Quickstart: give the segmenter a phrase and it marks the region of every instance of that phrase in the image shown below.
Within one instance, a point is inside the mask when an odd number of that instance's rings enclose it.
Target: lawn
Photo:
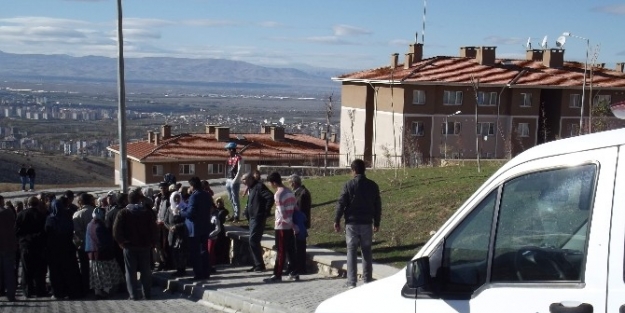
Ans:
[[[401,267],[423,246],[430,236],[430,232],[439,228],[482,183],[499,168],[501,164],[483,164],[481,173],[477,173],[477,168],[473,164],[461,166],[433,167],[392,170],[366,170],[367,177],[377,182],[381,190],[382,204],[382,217],[380,231],[374,235],[373,253],[375,262]],[[309,232],[308,244],[341,252],[346,252],[344,233],[334,233],[333,222],[335,205],[343,185],[351,177],[347,175],[326,177],[312,177],[304,180],[304,185],[310,190],[313,199],[312,226]],[[273,217],[267,220],[267,234],[273,235]],[[246,197],[240,200],[245,205]]]

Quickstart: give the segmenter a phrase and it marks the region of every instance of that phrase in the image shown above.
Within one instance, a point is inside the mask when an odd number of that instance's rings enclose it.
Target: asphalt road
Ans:
[[[26,300],[18,295],[18,301],[14,302],[6,302],[5,297],[0,297],[0,312],[21,313],[51,312],[58,313],[124,313],[128,312],[145,313],[181,312],[188,313],[218,313],[223,312],[196,300],[190,299],[183,295],[163,292],[155,287],[152,291],[153,299],[136,301],[127,300],[127,294],[123,293],[106,300],[95,300],[93,296],[79,300],[65,300],[61,301],[48,298],[35,298]]]

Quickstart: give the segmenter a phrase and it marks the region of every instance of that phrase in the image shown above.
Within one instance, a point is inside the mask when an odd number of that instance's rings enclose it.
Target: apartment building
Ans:
[[[458,56],[437,56],[424,59],[422,44],[411,44],[402,64],[399,63],[399,54],[393,54],[389,66],[343,75],[332,79],[342,83],[341,134],[341,164],[348,164],[353,157],[360,157],[377,166],[390,166],[402,163],[411,164],[425,160],[443,158],[476,158],[478,154],[485,158],[502,158],[514,155],[543,142],[579,134],[580,118],[586,133],[591,106],[601,103],[611,103],[625,100],[625,82],[624,63],[617,63],[616,69],[607,69],[603,63],[588,69],[583,114],[581,106],[585,63],[565,61],[563,49],[534,49],[526,51],[526,58],[521,60],[500,59],[496,58],[496,47],[460,47]],[[623,126],[615,118],[610,119],[609,127]]]

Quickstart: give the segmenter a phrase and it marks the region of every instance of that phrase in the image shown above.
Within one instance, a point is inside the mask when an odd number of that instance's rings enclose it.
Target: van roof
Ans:
[[[502,169],[507,169],[531,160],[555,156],[565,154],[621,145],[625,144],[625,128],[600,132],[557,140],[536,146],[529,149],[520,154],[508,162]]]

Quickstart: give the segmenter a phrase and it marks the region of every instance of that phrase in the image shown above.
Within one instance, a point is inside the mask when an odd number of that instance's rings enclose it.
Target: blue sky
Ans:
[[[388,65],[391,53],[396,52],[403,56],[418,30],[421,41],[423,1],[391,0],[322,0],[308,1],[286,0],[124,0],[126,57],[167,56],[193,58],[220,58],[244,61],[265,66],[309,66],[348,69],[363,69]],[[424,56],[457,55],[459,46],[497,46],[497,56],[508,58],[523,58],[526,40],[531,37],[533,47],[538,47],[546,34],[549,47],[555,47],[555,40],[565,31],[590,39],[592,50],[599,44],[598,61],[613,67],[615,62],[625,62],[625,42],[621,33],[625,26],[625,1],[607,0],[525,0],[521,1],[487,0],[430,0],[427,4],[427,17]],[[0,51],[14,53],[29,53],[116,56],[116,0],[0,0]],[[584,61],[585,41],[567,37],[565,59]]]

